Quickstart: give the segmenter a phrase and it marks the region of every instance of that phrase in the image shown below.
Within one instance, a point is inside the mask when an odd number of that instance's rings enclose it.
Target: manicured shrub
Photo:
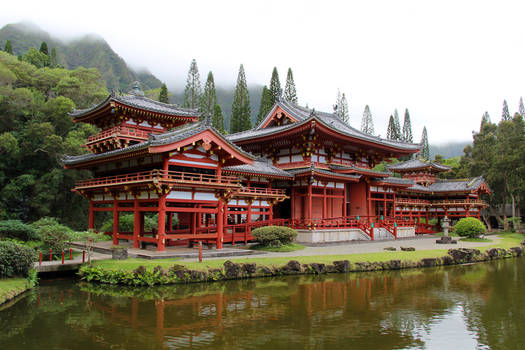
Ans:
[[[27,276],[30,270],[33,266],[33,262],[36,261],[37,256],[35,251],[29,247],[9,241],[0,241],[0,278],[19,276]]]
[[[260,244],[267,246],[278,246],[291,243],[297,235],[297,231],[293,229],[283,226],[267,226],[254,229],[251,234]]]
[[[44,250],[52,249],[54,252],[58,252],[62,251],[65,247],[65,242],[69,241],[70,235],[72,231],[69,227],[59,224],[57,220],[53,218],[46,217],[39,220],[31,225],[36,229],[38,234],[41,238],[44,245]]]
[[[483,223],[479,219],[471,217],[466,218],[461,218],[458,222],[454,227],[456,232],[459,236],[466,237],[477,237],[485,233],[486,229]]]
[[[19,220],[2,220],[0,223],[0,238],[10,238],[17,239],[23,241],[39,240],[39,237],[36,231],[31,225],[25,224]]]

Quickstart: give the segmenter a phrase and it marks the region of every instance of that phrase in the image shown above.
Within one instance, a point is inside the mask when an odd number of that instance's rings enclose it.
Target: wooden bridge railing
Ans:
[[[119,136],[137,138],[146,140],[149,136],[149,132],[137,129],[125,127],[117,126],[112,128],[108,129],[94,135],[88,137],[87,142],[88,144],[110,137],[114,137]]]

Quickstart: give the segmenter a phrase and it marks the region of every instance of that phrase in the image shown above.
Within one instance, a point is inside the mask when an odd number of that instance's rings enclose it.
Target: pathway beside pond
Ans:
[[[340,255],[355,254],[384,252],[386,247],[395,247],[398,252],[401,247],[414,247],[416,251],[457,248],[476,248],[498,244],[504,238],[494,235],[488,236],[493,242],[464,242],[460,241],[456,244],[437,244],[435,240],[439,238],[432,235],[425,235],[412,238],[408,238],[396,240],[366,241],[362,241],[347,243],[342,243],[320,246],[307,246],[305,249],[291,252],[260,252],[245,258],[259,258],[264,257],[268,258],[275,257],[291,257],[306,256],[329,255]],[[183,259],[180,261],[195,261],[195,259]],[[221,258],[209,258],[205,260],[213,260]]]

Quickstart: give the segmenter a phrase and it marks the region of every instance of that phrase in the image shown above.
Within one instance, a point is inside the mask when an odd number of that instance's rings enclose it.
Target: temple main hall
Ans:
[[[253,129],[233,134],[224,135],[213,127],[209,116],[201,116],[199,111],[148,99],[136,84],[128,94],[112,94],[99,104],[89,109],[72,111],[73,121],[96,125],[100,131],[88,139],[85,147],[90,153],[73,156],[64,156],[62,160],[67,169],[90,170],[93,177],[77,182],[73,190],[89,201],[89,229],[94,230],[101,225],[96,219],[100,213],[113,218],[112,236],[114,245],[127,239],[136,249],[152,243],[158,251],[164,251],[166,246],[185,245],[203,242],[221,249],[224,244],[246,243],[252,239],[251,229],[269,225],[284,225],[298,229],[298,242],[321,243],[366,240],[393,239],[440,231],[439,222],[445,215],[454,220],[467,216],[480,217],[482,208],[488,205],[480,198],[490,191],[483,178],[452,180],[439,179],[439,173],[450,171],[449,167],[415,158],[421,145],[388,140],[361,132],[342,121],[336,114],[316,111],[279,99],[262,122]],[[120,231],[120,217],[125,214],[133,214],[133,231]],[[146,229],[145,220],[154,217],[158,226]],[[376,164],[390,162],[386,172],[376,170]]]

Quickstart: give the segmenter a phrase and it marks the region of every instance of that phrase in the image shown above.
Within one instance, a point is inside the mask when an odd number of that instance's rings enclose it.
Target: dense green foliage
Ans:
[[[0,278],[19,276],[28,276],[28,274],[33,265],[33,262],[36,261],[36,252],[32,249],[23,245],[8,241],[0,241]]]
[[[256,241],[265,246],[278,246],[288,244],[292,242],[297,236],[297,231],[293,229],[283,226],[267,226],[254,229],[251,234],[256,240]]]
[[[119,232],[133,232],[134,226],[134,214],[124,214],[119,216]],[[150,232],[158,227],[158,222],[157,215],[144,215],[144,227],[145,231]],[[102,225],[100,229],[101,232],[113,232],[113,220],[112,218],[105,221]]]
[[[398,129],[397,128],[394,116],[392,115],[390,115],[389,121],[387,129],[387,139],[390,140],[398,140],[402,137],[401,136]]]
[[[9,24],[0,29],[0,44],[10,40],[13,55],[23,55],[31,48],[39,48],[45,41],[48,51],[51,67],[63,66],[69,69],[76,69],[81,67],[94,68],[98,70],[108,89],[127,91],[133,82],[138,80],[144,90],[157,88],[161,86],[161,82],[157,78],[147,71],[134,71],[127,66],[126,62],[113,51],[106,41],[99,37],[93,35],[89,35],[67,42],[51,37],[48,33],[33,25],[25,23]]]
[[[402,132],[402,140],[406,142],[412,143],[413,141],[413,135],[412,130],[410,117],[408,109],[405,110]]]
[[[269,87],[270,93],[271,91],[272,100],[272,104],[275,103],[276,99],[280,97],[281,97],[282,92],[278,72],[276,67],[274,67],[272,72],[271,79]]]
[[[212,123],[213,127],[214,127],[222,133],[226,133],[224,123],[224,119],[222,111],[220,105],[216,104],[215,105],[213,111],[212,119]]]
[[[273,106],[273,98],[271,93],[265,84],[262,91],[259,109],[258,115],[257,116],[256,125],[259,125],[270,111]]]
[[[428,137],[426,126],[423,129],[422,136],[420,144],[421,145],[421,149],[420,154],[422,158],[426,160],[430,160],[430,151]]]
[[[168,103],[169,103],[168,96],[168,91],[166,86],[167,85],[163,83],[160,89],[158,97],[159,102]]]
[[[53,215],[75,229],[85,228],[87,211],[85,199],[70,191],[77,179],[89,177],[87,173],[78,171],[66,171],[60,162],[61,154],[76,155],[87,151],[81,147],[88,136],[96,132],[95,128],[89,125],[75,125],[68,114],[74,107],[85,108],[102,100],[108,93],[97,69],[79,68],[75,70],[45,67],[41,68],[27,62],[18,60],[15,56],[0,51],[0,219],[17,219],[27,222],[34,221],[43,216]]]
[[[361,131],[372,135],[374,134],[374,125],[370,108],[367,104],[364,110],[362,119],[361,124]]]
[[[245,72],[242,63],[239,69],[235,93],[232,105],[232,116],[230,122],[230,132],[234,133],[246,130],[251,129],[251,121],[250,100],[246,80]]]
[[[467,217],[459,220],[454,227],[456,232],[459,236],[466,237],[470,237],[472,238],[477,237],[485,233],[486,229],[483,223],[479,219],[471,217]]]
[[[26,224],[19,220],[2,220],[0,223],[0,238],[9,238],[18,240],[23,241],[35,241],[40,239],[39,235],[33,226]]]
[[[54,218],[44,217],[37,221],[32,224],[32,225],[36,230],[43,244],[42,248],[45,252],[51,249],[55,252],[60,252],[66,248],[65,243],[70,240],[70,235],[72,231],[68,226],[62,225]]]

